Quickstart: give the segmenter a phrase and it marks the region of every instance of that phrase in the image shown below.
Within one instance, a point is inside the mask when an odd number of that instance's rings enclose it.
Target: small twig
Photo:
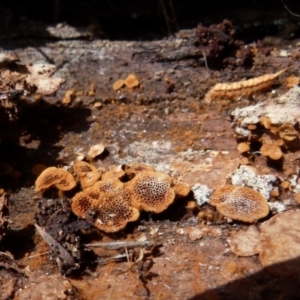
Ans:
[[[125,247],[125,251],[127,258],[127,262],[130,262],[129,256],[128,249],[129,248]]]
[[[176,16],[174,7],[173,2],[172,0],[169,0],[169,4],[173,20],[176,30],[177,31],[179,31],[179,27],[178,22]]]
[[[103,264],[107,263],[111,261],[122,259],[127,258],[127,255],[125,254],[117,254],[117,255],[110,257],[102,259],[98,259],[97,261],[99,264]]]
[[[203,50],[199,50],[201,51],[203,56],[206,69],[209,70],[206,56],[205,52]]]
[[[164,1],[163,0],[159,0],[164,16],[167,28],[168,34],[169,35],[173,34],[172,33],[171,26],[170,27],[170,22],[166,8],[164,4]]]
[[[145,249],[141,248],[139,253],[139,257],[136,259],[135,263],[136,263],[143,260],[144,256],[144,250]]]
[[[298,17],[300,17],[300,15],[298,14],[293,13],[285,4],[283,0],[281,0],[282,4],[287,11],[293,16]]]
[[[36,224],[34,224],[34,225],[39,233],[52,250],[53,251],[57,253],[57,255],[67,263],[70,265],[74,265],[75,263],[75,261],[73,257],[69,254],[67,250],[60,245],[56,240],[41,227]]]
[[[98,243],[86,244],[85,247],[92,247],[108,249],[114,250],[122,248],[126,248],[145,247],[151,247],[155,244],[151,241],[145,240],[147,241],[130,241],[116,242]]]
[[[40,256],[42,256],[42,255],[51,253],[51,251],[47,251],[45,252],[33,255],[28,256],[28,259]]]

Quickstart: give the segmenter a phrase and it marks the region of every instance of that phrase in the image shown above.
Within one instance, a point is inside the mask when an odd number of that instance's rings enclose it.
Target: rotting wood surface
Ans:
[[[196,39],[195,30],[179,32],[176,37],[161,41],[147,42],[123,42],[72,40],[17,40],[9,43],[22,61],[33,62],[41,61],[54,63],[58,68],[57,76],[67,79],[67,83],[60,89],[57,95],[46,99],[46,104],[26,108],[24,112],[34,136],[30,142],[23,142],[17,158],[9,153],[6,158],[21,174],[20,180],[12,186],[7,185],[7,189],[12,191],[10,212],[11,228],[15,229],[17,238],[33,221],[33,211],[36,204],[32,188],[35,178],[30,172],[31,168],[38,163],[48,165],[63,164],[67,165],[80,153],[86,153],[91,146],[100,142],[108,146],[110,153],[100,164],[105,167],[113,163],[140,161],[153,164],[165,171],[177,172],[183,177],[193,182],[195,174],[204,175],[201,168],[195,170],[195,166],[212,157],[214,152],[204,152],[208,149],[225,152],[215,166],[217,175],[216,184],[224,184],[229,170],[219,171],[218,166],[236,165],[239,157],[234,136],[226,110],[235,106],[225,103],[208,106],[203,103],[205,93],[218,82],[238,81],[247,78],[275,72],[292,65],[295,70],[300,64],[289,57],[266,56],[264,64],[258,64],[250,70],[243,69],[214,71],[206,69],[202,53],[195,44]],[[116,262],[98,267],[91,273],[70,281],[78,290],[82,299],[99,299],[99,292],[103,299],[255,299],[296,296],[297,279],[275,278],[262,268],[256,257],[238,258],[230,252],[225,239],[233,229],[227,224],[220,225],[222,237],[206,237],[199,241],[191,241],[180,229],[187,226],[197,226],[192,214],[186,212],[184,203],[170,207],[169,213],[145,220],[139,225],[134,223],[125,235],[119,234],[115,238],[135,240],[144,236],[162,245],[156,253],[148,256],[144,266],[127,262]],[[26,258],[25,253],[34,252],[34,245],[42,245],[33,240],[31,245],[14,251],[15,243],[10,244],[10,251],[18,255],[21,263],[34,271],[40,269],[53,274],[58,272],[45,257],[33,260]],[[133,72],[141,82],[139,88],[133,90],[123,89],[116,91],[111,86],[119,79],[124,79]],[[81,92],[68,107],[58,107],[66,92],[71,89]],[[95,88],[94,95],[89,94],[92,84]],[[22,293],[18,291],[18,299],[22,299]],[[111,240],[111,237],[104,236],[103,240]],[[265,167],[261,160],[257,163]],[[247,99],[241,105],[249,103]],[[187,218],[190,223],[184,223]],[[175,161],[171,168],[171,161]],[[237,225],[236,229],[244,225]]]

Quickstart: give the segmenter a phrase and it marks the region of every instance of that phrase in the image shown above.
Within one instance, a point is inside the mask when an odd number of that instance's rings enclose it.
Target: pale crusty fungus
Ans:
[[[260,231],[253,224],[246,229],[245,230],[241,230],[234,235],[232,235],[228,238],[227,239],[228,244],[230,245],[231,251],[235,254],[239,256],[251,256],[259,253],[261,244],[261,238]]]
[[[215,191],[211,197],[210,204],[216,207],[219,212],[229,219],[238,220],[246,222],[252,223],[268,215],[269,211],[269,207],[265,198],[258,192],[248,187],[236,186],[227,185]]]
[[[37,179],[35,183],[35,188],[36,192],[45,190],[53,186],[62,191],[67,191],[72,189],[76,186],[76,182],[71,174],[67,171],[63,169],[54,167],[49,167],[43,171]]]
[[[96,167],[86,162],[82,161],[75,161],[73,167],[73,169],[76,174],[79,178],[81,185],[83,189],[91,186],[99,179],[101,175],[97,169],[96,168]]]
[[[130,181],[125,184],[127,190],[131,192],[132,205],[137,208],[141,210],[150,211],[157,213],[164,211],[175,199],[175,191],[171,188],[172,178],[165,174],[159,172],[149,171],[145,171],[140,173],[139,173]]]
[[[249,143],[245,142],[242,142],[238,144],[237,149],[239,152],[244,153],[250,151],[250,147]]]
[[[272,273],[278,276],[298,276],[300,267],[300,263],[299,259],[300,253],[300,233],[299,228],[300,210],[295,210],[293,211],[289,211],[283,212],[274,216],[269,220],[263,223],[260,227],[262,237],[261,250],[259,255],[259,259],[262,265],[268,269]]]
[[[85,218],[86,217],[86,213],[93,208],[93,199],[92,199],[84,192],[78,192],[72,199],[72,201],[71,208],[74,214],[81,218]]]
[[[125,82],[124,82],[127,87],[131,89],[139,86],[139,82],[135,75],[136,74],[129,74],[127,78],[125,80]]]
[[[141,163],[137,162],[133,163],[129,164],[131,165],[125,165],[125,172],[129,177],[133,177],[137,174],[143,171],[154,171],[154,169],[153,167],[146,164]]]
[[[263,156],[267,156],[272,159],[275,160],[279,160],[283,155],[283,154],[279,146],[278,147],[275,143],[272,143],[268,144],[264,144],[260,149],[260,151]]]

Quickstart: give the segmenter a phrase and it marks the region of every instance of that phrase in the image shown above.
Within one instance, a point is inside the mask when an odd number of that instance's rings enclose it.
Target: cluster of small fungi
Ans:
[[[233,125],[239,141],[238,150],[245,155],[253,149],[252,145],[261,145],[259,149],[261,154],[271,160],[276,161],[282,160],[284,152],[299,150],[299,129],[300,113],[299,115],[300,88],[296,86],[288,91],[287,93],[276,99],[271,99],[254,105],[232,111]]]
[[[182,183],[176,183],[173,178],[163,173],[157,172],[150,166],[140,163],[134,163],[121,167],[112,167],[109,171],[101,173],[92,164],[82,161],[75,161],[73,165],[73,171],[81,186],[82,190],[75,195],[72,199],[71,207],[73,212],[79,217],[85,219],[99,229],[105,232],[116,232],[124,228],[128,222],[136,221],[139,217],[141,210],[157,213],[164,211],[174,200],[176,196],[183,197],[187,196],[190,191],[190,187]],[[72,189],[78,184],[71,173],[61,168],[49,167],[42,172],[36,181],[36,192],[43,191],[54,186],[59,190],[64,192]]]

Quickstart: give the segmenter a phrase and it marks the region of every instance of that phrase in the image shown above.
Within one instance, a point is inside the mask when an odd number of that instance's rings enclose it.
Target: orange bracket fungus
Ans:
[[[210,202],[211,205],[216,206],[217,210],[226,217],[235,220],[252,223],[268,215],[269,211],[269,207],[267,202],[265,198],[258,192],[250,188],[230,185],[227,185],[215,191],[211,197]]]
[[[72,211],[78,216],[85,219],[87,215],[91,211],[95,227],[106,232],[116,232],[124,228],[128,222],[136,221],[139,217],[139,210],[131,206],[130,193],[124,189],[124,184],[116,179],[105,181],[99,181],[92,187],[87,189],[83,192],[78,193],[72,200]]]
[[[108,232],[115,232],[125,228],[128,222],[136,221],[139,217],[139,210],[135,208],[130,205],[130,197],[127,191],[122,188],[118,188],[109,193],[104,194],[100,199],[98,207],[94,210],[96,218],[95,219],[94,226],[103,231]]]
[[[138,174],[130,181],[126,184],[126,188],[131,194],[132,205],[137,208],[147,211],[151,211],[157,213],[164,211],[175,199],[175,191],[171,188],[172,178],[165,174],[159,172],[149,171],[145,171]]]
[[[35,183],[35,188],[36,192],[45,190],[53,186],[62,191],[67,191],[72,189],[76,186],[76,182],[71,174],[67,171],[61,168],[51,167],[49,167],[43,171],[37,179]]]
[[[86,188],[91,186],[99,179],[101,175],[95,167],[95,166],[83,161],[75,161],[73,167],[73,169],[77,176],[79,177],[82,188]]]

